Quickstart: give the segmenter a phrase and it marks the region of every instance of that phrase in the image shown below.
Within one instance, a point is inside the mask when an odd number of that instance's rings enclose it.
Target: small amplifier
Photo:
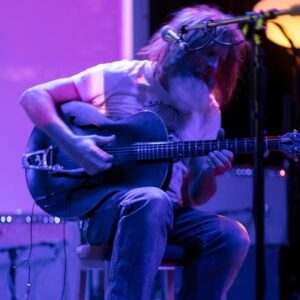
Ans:
[[[80,241],[80,237],[78,224],[74,222],[67,222],[65,225],[62,219],[44,214],[13,214],[0,214],[0,299],[30,299],[41,299],[41,295],[46,299],[61,299],[64,293],[64,299],[76,299],[78,293],[77,289],[79,281],[79,265],[76,253],[76,248]],[[30,281],[28,286],[29,277]]]
[[[250,236],[252,243],[255,243],[255,227],[253,215],[253,170],[250,168],[242,167],[232,169],[223,175],[217,177],[217,192],[207,203],[199,207],[200,210],[214,212],[240,221],[246,228]],[[282,169],[275,169],[267,168],[265,171],[265,244],[287,244],[287,177],[286,172]]]
[[[35,244],[45,242],[60,242],[65,238],[68,240],[70,236],[69,228],[64,232],[63,222],[61,219],[44,214],[33,214],[32,217],[30,213],[26,214],[0,214],[0,243],[1,247],[5,246],[10,247],[25,245]]]

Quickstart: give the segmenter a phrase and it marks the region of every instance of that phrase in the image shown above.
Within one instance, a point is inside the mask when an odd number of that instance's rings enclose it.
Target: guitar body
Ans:
[[[27,183],[31,194],[36,203],[45,211],[52,215],[65,218],[79,218],[89,212],[107,197],[113,193],[139,187],[150,186],[166,188],[171,177],[171,161],[146,161],[123,159],[122,155],[116,154],[114,158],[112,168],[94,176],[90,176],[83,172],[72,174],[60,172],[40,170],[29,167],[25,169]],[[119,121],[113,121],[107,118],[91,105],[78,101],[74,101],[63,104],[59,108],[60,114],[71,130],[78,135],[89,135],[93,134],[105,136],[116,134],[116,140],[106,145],[111,149],[118,148],[140,142],[147,142],[168,141],[168,135],[165,125],[157,115],[148,111],[141,112]],[[38,129],[34,128],[29,140],[26,153],[31,153],[42,149],[46,149],[52,146],[51,164],[62,166],[66,169],[76,169],[81,168],[73,162],[71,158],[50,139]]]

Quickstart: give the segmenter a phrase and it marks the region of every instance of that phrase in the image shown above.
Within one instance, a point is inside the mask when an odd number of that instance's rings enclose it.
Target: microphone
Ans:
[[[170,26],[164,26],[161,30],[160,32],[162,37],[165,41],[170,42],[178,46],[179,46],[180,49],[184,50],[188,50],[188,44],[181,38],[178,35]]]

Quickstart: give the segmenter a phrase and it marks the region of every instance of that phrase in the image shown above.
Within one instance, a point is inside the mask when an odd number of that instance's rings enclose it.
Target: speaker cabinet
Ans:
[[[206,204],[199,207],[199,209],[224,215],[241,222],[246,228],[250,236],[252,244],[255,242],[255,229],[253,217],[253,201],[252,197],[253,193],[253,169],[242,167],[244,168],[234,168],[223,175],[217,177],[217,191],[213,198]],[[265,169],[265,244],[287,244],[287,186],[287,179],[284,170],[276,169]]]
[[[255,264],[256,266],[255,257],[255,245],[252,245],[249,250],[248,254],[237,278],[233,285],[229,291],[227,300],[252,300],[256,299],[256,275]],[[278,245],[267,245],[265,249],[265,300],[280,300],[281,290],[281,278],[280,274],[281,258],[281,247]]]
[[[57,299],[72,300],[78,298],[79,266],[75,249],[79,242],[79,231],[77,223],[69,223],[63,224],[60,219],[51,217],[46,215],[34,215],[31,221],[30,215],[0,215],[0,299],[28,299],[32,300],[49,299]],[[27,286],[28,281],[31,285],[28,290]],[[63,298],[60,297],[64,294]]]

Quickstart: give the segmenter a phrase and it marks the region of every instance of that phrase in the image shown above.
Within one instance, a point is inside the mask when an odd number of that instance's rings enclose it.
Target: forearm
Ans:
[[[192,200],[194,204],[201,204],[207,202],[215,193],[217,188],[216,183],[216,176],[220,175],[230,169],[233,159],[233,154],[231,151],[225,150],[211,152],[205,157],[197,158],[192,161],[191,176],[192,180],[191,182],[190,195]]]
[[[55,143],[63,148],[79,166],[81,166],[91,175],[98,173],[111,167],[113,157],[101,149],[101,145],[111,142],[115,136],[83,135],[74,134],[57,112],[56,107],[61,104],[75,99],[82,100],[81,96],[78,91],[74,83],[72,78],[63,78],[36,86],[28,90],[21,96],[20,103],[23,107],[34,124],[46,134]]]
[[[31,88],[22,95],[20,99],[20,103],[26,112],[28,116],[35,125],[37,127],[49,136],[53,140],[59,143],[65,143],[73,139],[74,135],[73,133],[59,116],[56,110],[56,105],[50,94],[46,90],[37,88]]]
[[[217,188],[215,176],[212,174],[205,174],[199,173],[198,175],[193,181],[191,185],[190,192],[190,196],[194,205],[198,205],[206,203],[215,193]]]

